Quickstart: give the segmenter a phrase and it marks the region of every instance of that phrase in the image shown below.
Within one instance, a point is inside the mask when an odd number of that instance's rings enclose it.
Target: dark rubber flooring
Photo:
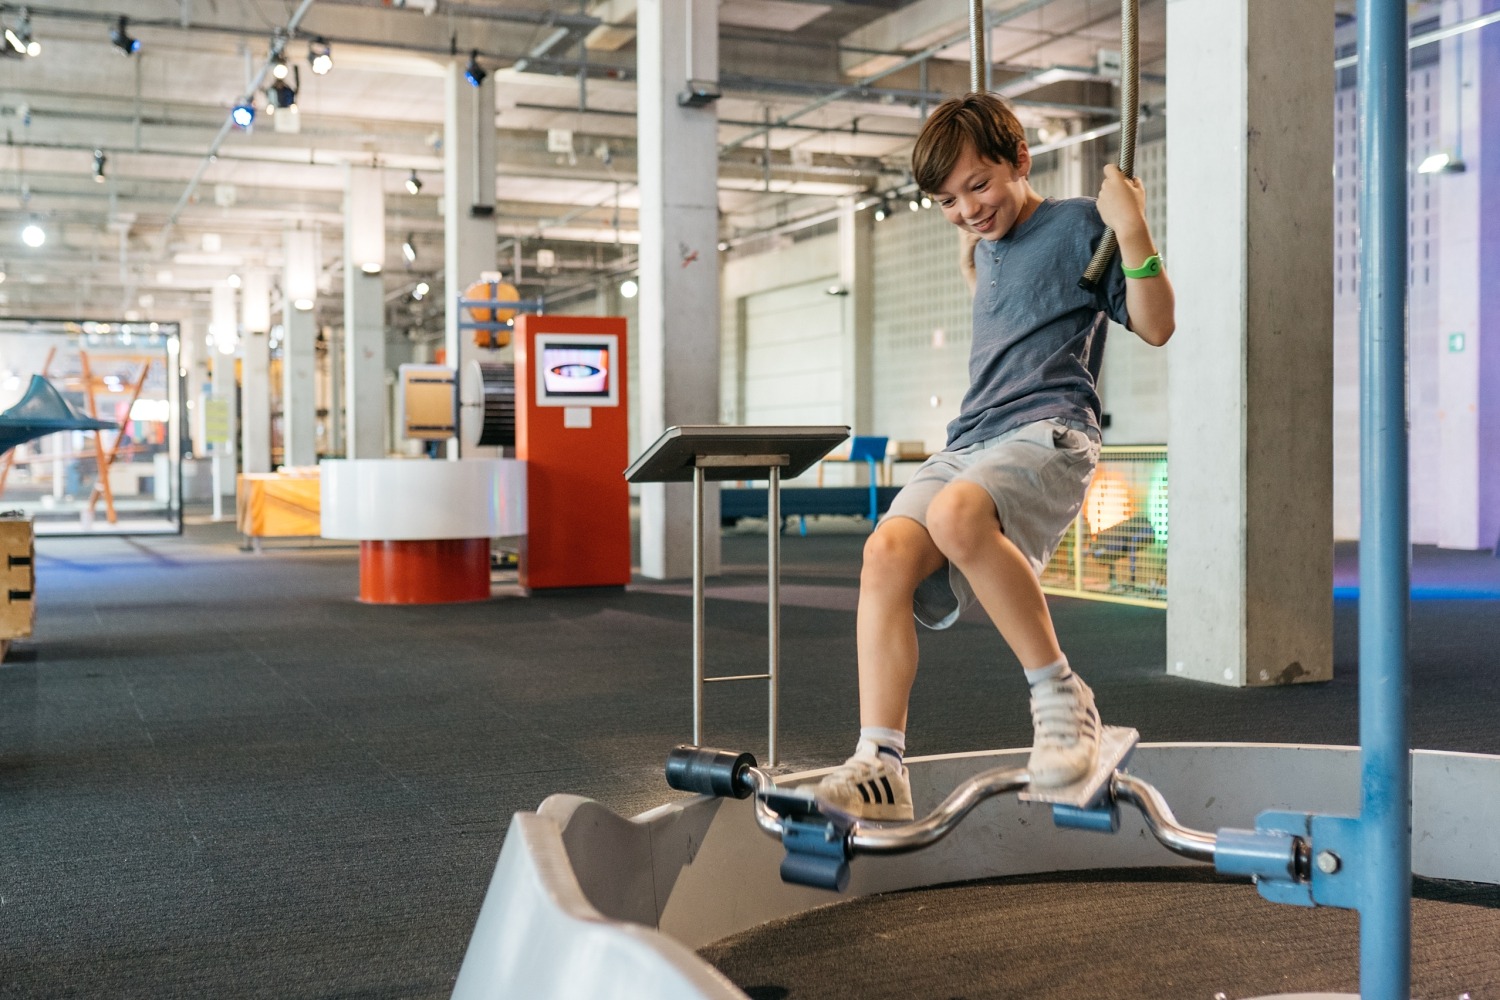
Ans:
[[[666,750],[691,735],[690,599],[682,583],[524,599],[500,586],[491,602],[435,607],[369,607],[356,603],[357,557],[351,548],[270,547],[262,556],[241,551],[231,526],[195,524],[180,538],[44,539],[37,545],[37,632],[0,663],[0,998],[447,997],[512,815],[559,791],[587,795],[628,816],[672,798],[660,775]],[[1356,741],[1355,601],[1336,601],[1336,678],[1327,684],[1237,692],[1166,677],[1163,612],[1061,599],[1053,607],[1064,648],[1097,692],[1106,719],[1138,726],[1148,740]],[[853,610],[864,527],[851,520],[784,537],[782,749],[788,769],[823,766],[847,756],[857,730]],[[1492,600],[1433,599],[1412,604],[1413,740],[1420,747],[1499,753],[1500,607]],[[925,754],[1025,745],[1030,729],[1020,671],[987,623],[969,620],[925,639],[911,722],[911,752]],[[709,586],[707,646],[711,667],[726,673],[755,673],[765,661],[764,537],[753,524],[725,541],[726,574]],[[716,684],[704,706],[708,741],[762,751],[765,729],[764,696]],[[1421,552],[1417,566],[1471,581],[1500,580],[1500,563],[1485,554]],[[891,932],[922,948],[921,919],[860,920],[858,937]],[[1246,909],[1268,909],[1244,885],[1222,889]],[[1070,886],[1068,895],[1113,920],[1125,918]],[[848,983],[849,962],[831,962],[822,975]],[[1144,946],[1127,961],[1150,968]],[[1069,962],[1100,964],[1084,952]]]
[[[1200,870],[1168,868],[999,879],[863,898],[752,929],[701,951],[754,1000],[999,1000],[1011,998],[1034,1000],[1209,1000],[1299,992],[1358,992],[1358,917],[1350,911],[1279,906],[1263,901],[1247,885]],[[1500,996],[1500,888],[1418,881],[1413,902],[1413,996],[1428,1000]]]

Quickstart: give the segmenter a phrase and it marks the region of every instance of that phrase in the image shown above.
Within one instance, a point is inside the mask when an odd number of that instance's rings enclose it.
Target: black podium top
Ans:
[[[785,479],[800,475],[850,435],[848,426],[783,426],[687,425],[670,427],[624,471],[629,482],[692,482],[695,467],[702,466],[705,480],[764,479],[773,465]]]

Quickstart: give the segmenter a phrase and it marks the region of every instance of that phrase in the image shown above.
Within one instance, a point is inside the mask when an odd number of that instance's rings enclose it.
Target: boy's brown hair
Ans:
[[[971,145],[979,157],[998,163],[1002,162],[1017,165],[1020,145],[1025,141],[1024,128],[1006,103],[996,95],[972,92],[961,97],[946,100],[931,112],[918,137],[912,155],[913,178],[921,190],[930,194],[939,192],[967,145]]]

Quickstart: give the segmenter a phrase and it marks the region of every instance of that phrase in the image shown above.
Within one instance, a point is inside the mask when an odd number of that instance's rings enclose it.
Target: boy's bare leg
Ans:
[[[857,641],[861,726],[906,729],[908,703],[918,664],[917,635],[912,603],[918,584],[947,561],[926,530],[919,522],[905,517],[892,517],[882,523],[866,542],[861,576],[857,621]]]
[[[972,483],[952,482],[935,497],[926,513],[933,542],[963,573],[977,597],[1026,670],[1030,686],[1034,741],[1027,768],[1032,784],[1040,788],[1065,786],[1087,774],[1097,760],[1101,725],[1091,689],[1071,670],[1059,647],[1044,596],[1029,561],[1006,535],[989,492]]]
[[[1026,557],[1003,533],[992,497],[983,488],[968,482],[953,482],[933,500],[928,516],[935,544],[963,572],[976,597],[1026,670],[1033,670],[1055,663],[1063,658],[1040,583]]]
[[[866,542],[861,577],[857,624],[861,727],[860,738],[850,759],[821,778],[814,793],[824,803],[871,821],[904,821],[913,818],[913,806],[909,775],[902,762],[909,697],[916,674],[918,655],[913,599],[920,582],[947,562],[921,523],[900,515],[883,521]]]

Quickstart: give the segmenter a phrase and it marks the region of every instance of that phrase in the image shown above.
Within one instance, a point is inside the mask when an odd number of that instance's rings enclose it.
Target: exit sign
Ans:
[[[1449,333],[1447,340],[1447,348],[1449,353],[1459,353],[1464,351],[1465,347],[1465,334],[1461,332]]]

